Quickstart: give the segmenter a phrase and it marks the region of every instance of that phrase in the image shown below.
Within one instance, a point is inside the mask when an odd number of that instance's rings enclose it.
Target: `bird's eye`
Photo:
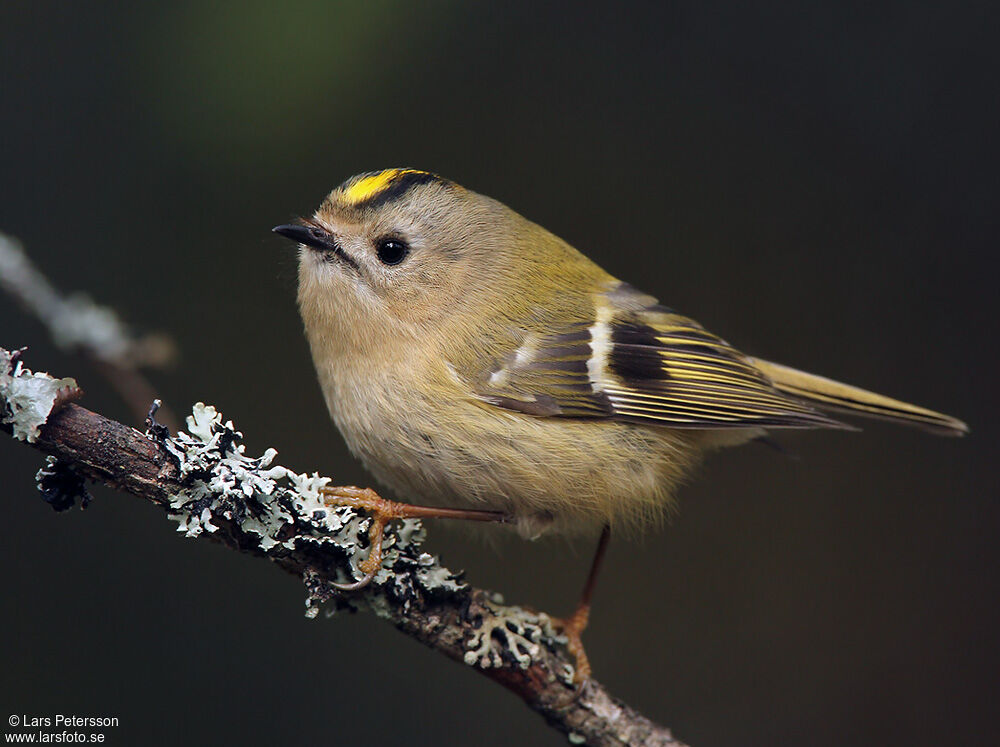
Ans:
[[[384,265],[398,265],[406,258],[410,250],[406,243],[398,239],[392,238],[385,238],[378,241],[376,248],[378,258]]]

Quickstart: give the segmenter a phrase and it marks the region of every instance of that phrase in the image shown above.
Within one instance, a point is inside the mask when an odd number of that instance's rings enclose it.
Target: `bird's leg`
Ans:
[[[505,523],[511,518],[503,512],[486,510],[444,508],[414,505],[388,500],[381,497],[372,489],[349,486],[336,487],[323,487],[319,490],[328,506],[346,506],[367,511],[371,514],[372,522],[369,533],[371,546],[368,556],[357,565],[365,575],[359,580],[350,584],[331,584],[344,592],[362,589],[370,583],[379,569],[382,559],[382,541],[385,524],[390,520],[412,518],[438,518]]]
[[[568,638],[567,649],[574,658],[576,663],[573,681],[578,687],[574,700],[579,694],[591,675],[591,667],[582,642],[582,634],[588,623],[592,597],[598,575],[607,547],[610,535],[610,526],[605,525],[602,531],[586,582],[577,608],[571,616],[554,622]]]

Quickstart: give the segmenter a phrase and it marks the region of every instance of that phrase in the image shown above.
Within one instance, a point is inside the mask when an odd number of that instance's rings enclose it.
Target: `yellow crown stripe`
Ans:
[[[363,202],[373,197],[389,187],[392,182],[398,178],[407,174],[426,173],[415,169],[394,169],[385,170],[377,174],[364,177],[345,189],[343,195],[344,202],[353,205]]]

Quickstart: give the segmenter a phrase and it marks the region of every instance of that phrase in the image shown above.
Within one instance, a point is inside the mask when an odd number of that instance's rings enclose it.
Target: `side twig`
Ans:
[[[52,340],[61,350],[85,356],[116,391],[140,422],[155,394],[153,387],[142,372],[142,368],[163,368],[171,364],[178,355],[172,339],[163,334],[155,333],[139,336],[133,333],[113,309],[98,304],[82,293],[63,295],[34,264],[16,239],[0,233],[0,287],[44,324]],[[159,417],[173,429],[179,426],[170,411],[163,410]]]

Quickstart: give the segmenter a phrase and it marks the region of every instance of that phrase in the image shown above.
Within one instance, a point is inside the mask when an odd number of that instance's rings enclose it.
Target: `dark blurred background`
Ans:
[[[613,541],[586,641],[598,680],[694,745],[993,744],[998,740],[996,281],[998,13],[993,3],[762,3],[753,9],[694,2],[553,9],[524,4],[287,2],[57,3],[4,2],[0,19],[0,229],[21,238],[34,259],[62,289],[86,291],[140,328],[172,334],[183,354],[175,370],[151,375],[162,396],[181,414],[196,400],[214,403],[244,431],[252,454],[277,446],[282,464],[364,486],[371,480],[346,451],[323,406],[295,306],[295,252],[268,229],[314,209],[327,191],[353,173],[396,165],[431,169],[500,200],[559,234],[608,268],[752,353],[955,414],[971,423],[971,438],[947,439],[869,422],[862,433],[780,434],[793,459],[757,445],[717,455],[680,495],[682,510],[669,527],[638,542]],[[4,642],[0,702],[10,714],[119,716],[109,744],[563,744],[537,717],[489,681],[420,647],[368,614],[306,621],[302,585],[265,563],[177,535],[160,510],[98,486],[91,508],[56,516],[33,489],[39,453],[5,441],[0,446]],[[557,614],[572,608],[590,558],[589,543],[500,541],[496,548],[435,523],[427,545],[475,583]],[[53,348],[40,324],[0,296],[0,345],[30,345],[29,365],[80,379],[91,409],[134,423],[128,410],[93,368]]]

